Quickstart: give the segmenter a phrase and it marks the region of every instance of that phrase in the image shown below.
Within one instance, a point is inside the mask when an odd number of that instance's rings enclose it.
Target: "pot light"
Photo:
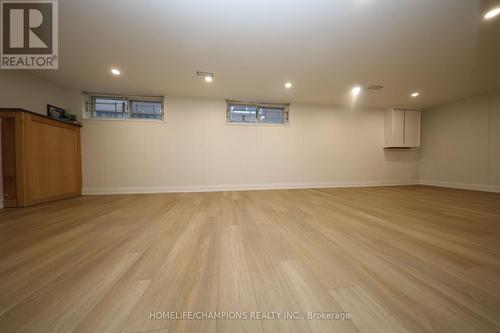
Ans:
[[[113,68],[112,70],[111,68],[111,73],[116,76],[118,76],[122,73],[121,72],[119,69]]]
[[[487,12],[484,16],[484,18],[488,20],[493,18],[500,14],[500,7],[497,7]]]
[[[284,86],[285,88],[290,89],[292,87],[292,83],[290,82],[286,82]]]
[[[415,92],[411,94],[411,97],[415,98],[419,96],[421,94],[419,92]]]
[[[360,86],[356,86],[352,88],[351,93],[354,96],[352,97],[357,97],[360,93],[362,88]]]
[[[206,76],[205,79],[206,82],[212,82],[213,81],[213,77],[209,76]]]

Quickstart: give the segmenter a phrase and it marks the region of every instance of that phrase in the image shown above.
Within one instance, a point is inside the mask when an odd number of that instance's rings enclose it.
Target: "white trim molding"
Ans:
[[[485,185],[479,184],[462,183],[456,182],[451,182],[431,180],[421,180],[418,182],[422,185],[441,187],[468,190],[480,191],[487,192],[500,193],[500,186]]]
[[[182,186],[146,187],[89,187],[83,188],[82,195],[100,195],[123,194],[136,194],[159,193],[175,193],[198,192],[244,191],[257,190],[292,189],[308,189],[331,188],[366,187],[393,186],[418,185],[419,180],[408,180],[404,181],[376,181],[354,182],[318,183],[281,183],[259,184],[239,184],[217,185],[204,185]]]

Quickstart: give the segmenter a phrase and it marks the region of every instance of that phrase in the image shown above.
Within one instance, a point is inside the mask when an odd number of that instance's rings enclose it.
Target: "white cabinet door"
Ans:
[[[405,138],[404,134],[405,130],[405,110],[399,109],[394,109],[393,111],[392,128],[392,144],[390,145],[397,147],[403,147]]]
[[[404,121],[404,147],[420,147],[421,129],[421,112],[418,110],[405,110]]]

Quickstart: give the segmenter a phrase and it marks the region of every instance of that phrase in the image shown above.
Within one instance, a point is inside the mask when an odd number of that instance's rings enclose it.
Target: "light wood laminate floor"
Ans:
[[[445,332],[500,332],[500,194],[487,193],[418,186],[396,187],[135,195],[82,197],[24,209],[5,209],[0,212],[0,332],[170,332]],[[232,312],[249,315],[254,312],[276,312],[296,315],[349,312],[351,320],[262,319],[258,320],[180,320],[150,319],[153,313],[183,312],[194,314]]]

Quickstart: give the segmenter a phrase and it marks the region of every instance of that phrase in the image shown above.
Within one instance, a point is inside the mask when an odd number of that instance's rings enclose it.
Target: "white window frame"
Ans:
[[[162,96],[152,96],[130,95],[107,94],[103,93],[84,93],[85,99],[85,120],[112,121],[141,122],[165,122],[165,98]],[[93,99],[99,97],[103,98],[116,99],[122,99],[127,102],[126,107],[126,114],[129,116],[125,118],[104,118],[94,117],[93,109]],[[161,119],[141,118],[132,118],[131,105],[133,101],[148,102],[154,102],[161,103]]]
[[[243,126],[288,126],[290,121],[289,107],[289,103],[267,103],[249,102],[245,102],[230,100],[226,100],[226,121],[228,125]],[[249,122],[237,122],[231,121],[230,116],[230,109],[231,105],[237,105],[252,106],[256,107],[256,121],[251,123]],[[259,108],[279,108],[283,109],[284,117],[285,121],[281,123],[268,123],[259,121],[258,112]]]

